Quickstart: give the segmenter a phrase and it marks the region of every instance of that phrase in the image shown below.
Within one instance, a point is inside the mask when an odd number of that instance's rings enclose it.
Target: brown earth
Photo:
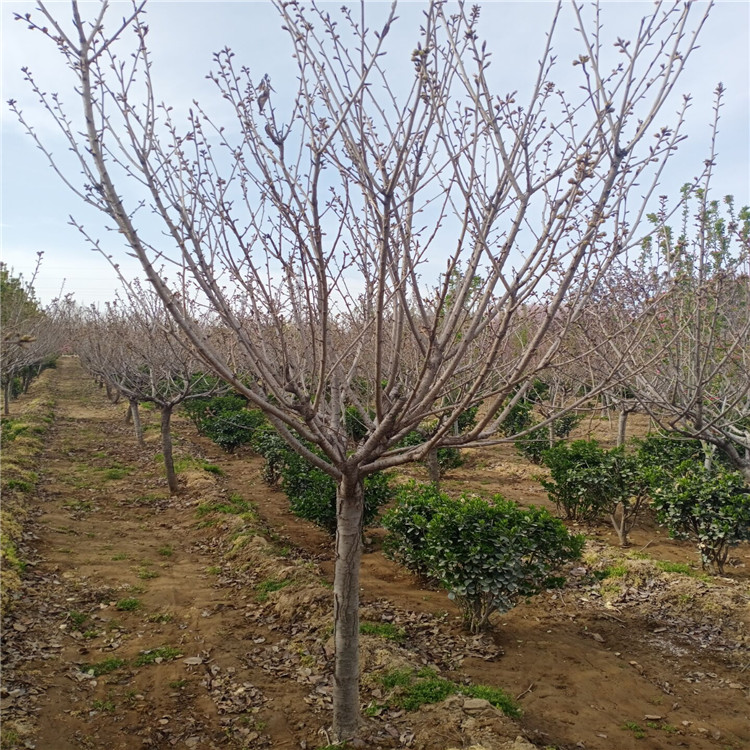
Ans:
[[[224,455],[179,418],[175,425],[177,453],[182,457],[181,493],[170,499],[158,460],[158,420],[146,411],[147,445],[138,449],[124,418],[125,406],[111,404],[81,371],[75,358],[62,358],[57,370],[31,388],[53,390],[57,415],[40,462],[41,482],[31,498],[24,553],[29,561],[24,583],[3,626],[2,747],[46,750],[160,748],[314,748],[327,745],[330,710],[332,544],[325,533],[290,514],[283,494],[261,483],[259,459],[246,452]],[[381,530],[370,531],[363,563],[363,621],[392,623],[404,629],[407,638],[400,644],[369,635],[362,637],[362,703],[369,708],[361,747],[459,748],[477,744],[487,748],[526,748],[519,735],[540,748],[741,750],[750,747],[750,555],[747,544],[735,549],[728,576],[719,578],[663,572],[657,562],[696,563],[692,545],[674,541],[647,519],[635,530],[629,555],[612,546],[614,536],[603,527],[585,530],[591,539],[583,561],[572,568],[566,588],[547,592],[494,620],[492,632],[476,638],[462,632],[457,610],[443,592],[425,587],[380,553]],[[516,697],[524,713],[517,723],[486,706],[458,697],[409,713],[381,706],[385,691],[378,677],[387,669],[426,666],[455,682],[500,686]],[[522,502],[547,503],[533,476],[539,470],[500,447],[467,452],[467,464],[447,477],[446,490],[499,492]],[[619,574],[600,581],[592,573],[617,565]],[[594,424],[607,438],[607,422]],[[23,397],[13,408],[23,412]]]

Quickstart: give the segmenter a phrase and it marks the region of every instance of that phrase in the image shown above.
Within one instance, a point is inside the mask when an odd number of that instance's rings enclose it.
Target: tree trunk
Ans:
[[[9,379],[5,384],[3,388],[3,412],[6,417],[10,414],[10,393],[12,385],[12,379]]]
[[[333,703],[333,734],[336,742],[341,742],[356,736],[359,726],[359,583],[362,548],[362,522],[364,502],[363,482],[360,478],[344,475],[337,488],[337,520],[334,586],[334,621],[335,657]]]
[[[140,417],[138,401],[136,400],[130,400],[129,403],[128,413],[126,417],[126,422],[131,422],[132,420],[137,441],[139,446],[144,446],[143,428]],[[171,439],[170,441],[170,448],[171,446]]]
[[[624,446],[626,439],[626,433],[628,417],[631,411],[623,408],[620,412],[618,422],[618,430],[616,446],[620,447]]]
[[[425,457],[424,462],[428,470],[430,482],[434,485],[436,490],[439,491],[440,487],[440,469],[437,452],[437,447],[432,447]]]
[[[622,503],[618,503],[610,516],[611,523],[618,536],[620,546],[624,548],[630,546],[628,540],[627,512],[625,507]],[[618,510],[620,514],[619,520],[617,516]]]
[[[171,494],[175,494],[178,489],[177,480],[174,465],[170,425],[173,406],[164,406],[161,410],[161,432],[162,446],[166,475],[169,488]]]

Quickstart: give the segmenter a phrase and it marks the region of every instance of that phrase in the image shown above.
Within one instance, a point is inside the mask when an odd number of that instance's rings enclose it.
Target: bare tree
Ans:
[[[216,53],[213,75],[225,108],[212,114],[195,104],[186,124],[175,121],[169,106],[159,107],[151,84],[147,30],[141,2],[124,21],[105,25],[106,3],[87,21],[74,1],[71,27],[40,2],[41,19],[21,18],[51,39],[70,68],[83,112],[82,123],[26,74],[79,161],[66,173],[20,112],[19,118],[69,186],[85,202],[101,210],[120,232],[173,317],[215,372],[266,413],[288,444],[338,482],[334,615],[335,627],[334,734],[339,740],[356,734],[359,722],[358,611],[364,476],[424,457],[437,445],[460,446],[498,439],[497,429],[534,374],[554,361],[563,335],[615,258],[638,240],[638,229],[647,201],[680,139],[686,100],[668,127],[656,121],[694,47],[706,12],[692,22],[692,5],[658,3],[631,40],[604,38],[598,9],[571,8],[579,31],[578,88],[568,97],[554,82],[553,34],[562,12],[558,5],[541,51],[537,77],[528,93],[497,94],[489,77],[490,49],[479,37],[479,10],[433,2],[425,7],[408,77],[383,53],[396,18],[395,2],[378,26],[344,7],[338,19],[313,3],[304,9],[296,2],[276,2],[298,68],[296,90],[284,91],[239,65],[230,49]],[[252,378],[244,380],[177,304],[172,288],[153,266],[169,261],[198,284],[201,303],[218,316]],[[354,406],[368,432],[353,451],[344,424],[345,408]],[[482,416],[471,430],[457,434],[453,426],[466,408],[482,403]],[[422,445],[402,446],[402,438],[427,419],[438,422]],[[169,241],[150,242],[150,211],[161,221]],[[515,324],[520,312],[537,310],[523,331]],[[135,45],[118,54],[126,29]],[[318,446],[322,456],[307,449],[305,440]],[[607,63],[612,43],[620,56]],[[636,183],[642,202],[628,191]]]

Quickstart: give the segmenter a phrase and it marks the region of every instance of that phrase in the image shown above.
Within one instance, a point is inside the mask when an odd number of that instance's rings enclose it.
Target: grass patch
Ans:
[[[255,519],[256,515],[254,509],[250,503],[237,494],[233,493],[225,500],[214,503],[206,503],[199,505],[196,512],[200,518],[212,513],[220,513],[246,516],[250,519]]]
[[[96,711],[102,711],[111,712],[115,710],[115,705],[113,701],[109,700],[94,700],[92,704],[92,709]]]
[[[79,630],[83,625],[89,618],[87,614],[76,611],[69,611],[68,614],[68,618],[73,624]]]
[[[646,737],[646,733],[640,725],[635,722],[629,721],[623,722],[622,728],[626,730],[631,731],[636,739],[642,739]]]
[[[24,493],[30,492],[33,488],[33,483],[18,479],[10,479],[5,482],[5,490],[15,490]]]
[[[174,464],[175,472],[179,473],[190,470],[202,470],[215,475],[223,476],[224,472],[219,466],[202,459],[187,455],[178,457],[174,459]],[[156,458],[163,462],[163,457],[160,453]]]
[[[208,566],[206,569],[206,573],[210,575],[219,575],[221,572],[221,567],[219,566]]]
[[[158,550],[158,554],[163,557],[171,557],[174,552],[173,548],[169,545],[167,545],[162,547]]]
[[[187,685],[187,679],[177,679],[179,680],[174,680],[168,683],[168,686],[173,689],[181,689]]]
[[[156,613],[148,617],[148,621],[152,623],[168,623],[174,621],[174,615],[170,613]]]
[[[159,577],[159,573],[145,566],[141,566],[137,568],[137,574],[139,578],[143,580],[147,580]]]
[[[678,563],[661,560],[657,560],[655,563],[657,568],[664,572],[671,573],[676,573],[691,576],[695,576],[696,572],[690,565],[683,563]]]
[[[128,559],[128,555],[125,553],[117,553],[111,557],[112,562],[113,561],[119,561]]]
[[[118,480],[122,479],[126,477],[131,473],[130,469],[119,467],[114,468],[106,469],[102,475],[105,480]]]
[[[119,611],[136,611],[141,607],[141,603],[139,599],[135,598],[125,598],[120,600],[116,603],[115,608]]]
[[[622,564],[609,566],[600,571],[594,572],[594,577],[599,580],[604,580],[608,578],[619,578],[623,577],[627,574],[628,570],[627,566]]]
[[[280,590],[290,584],[291,580],[266,579],[255,586],[257,602],[266,602],[270,593]]]
[[[113,657],[111,657],[99,662],[82,666],[80,671],[87,673],[92,673],[96,677],[108,674],[118,669],[126,664],[125,660]]]
[[[388,705],[408,711],[418,710],[421,706],[441,702],[451,695],[457,694],[485,700],[511,718],[520,718],[521,710],[514,698],[500,688],[482,685],[461,686],[449,680],[439,677],[433,669],[424,668],[417,671],[409,669],[399,669],[386,672],[380,678],[380,682],[385,689],[394,693],[388,698]],[[377,715],[384,707],[377,705],[370,706],[373,715]]]
[[[460,688],[460,693],[469,697],[487,700],[492,705],[500,710],[507,716],[518,719],[521,715],[521,710],[515,699],[509,694],[500,688],[482,685],[472,685]]]
[[[390,623],[361,622],[359,630],[360,634],[377,636],[386,640],[392,641],[400,644],[404,642],[406,638],[406,632],[404,628],[400,628]]]
[[[182,655],[182,652],[176,648],[166,646],[162,646],[142,652],[136,659],[134,663],[136,667],[158,663],[165,661],[172,661]]]

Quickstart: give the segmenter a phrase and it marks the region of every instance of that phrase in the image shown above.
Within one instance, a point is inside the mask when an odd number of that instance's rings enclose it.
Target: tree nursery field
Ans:
[[[291,514],[285,494],[261,480],[262,460],[244,447],[229,455],[204,438],[180,415],[175,420],[175,458],[179,490],[170,495],[159,459],[158,412],[143,410],[145,444],[140,448],[124,419],[126,405],[112,403],[83,372],[75,357],[62,357],[16,402],[4,429],[4,530],[17,540],[4,569],[2,748],[53,750],[159,748],[321,748],[331,746],[333,542],[327,532]],[[582,557],[565,568],[565,582],[492,617],[489,628],[474,636],[463,629],[459,609],[442,590],[418,579],[382,554],[383,528],[367,528],[361,582],[361,699],[366,730],[349,747],[371,747],[604,750],[615,748],[739,750],[750,746],[750,551],[746,542],[732,548],[723,576],[704,575],[693,543],[673,540],[647,514],[630,533],[631,547],[621,549],[613,532],[602,525],[577,527],[587,537]],[[535,476],[543,471],[504,446],[466,451],[465,464],[446,473],[443,490],[501,494],[520,503],[552,507]],[[408,466],[392,480],[424,479],[424,468]],[[584,425],[608,438],[608,422],[594,419]]]

